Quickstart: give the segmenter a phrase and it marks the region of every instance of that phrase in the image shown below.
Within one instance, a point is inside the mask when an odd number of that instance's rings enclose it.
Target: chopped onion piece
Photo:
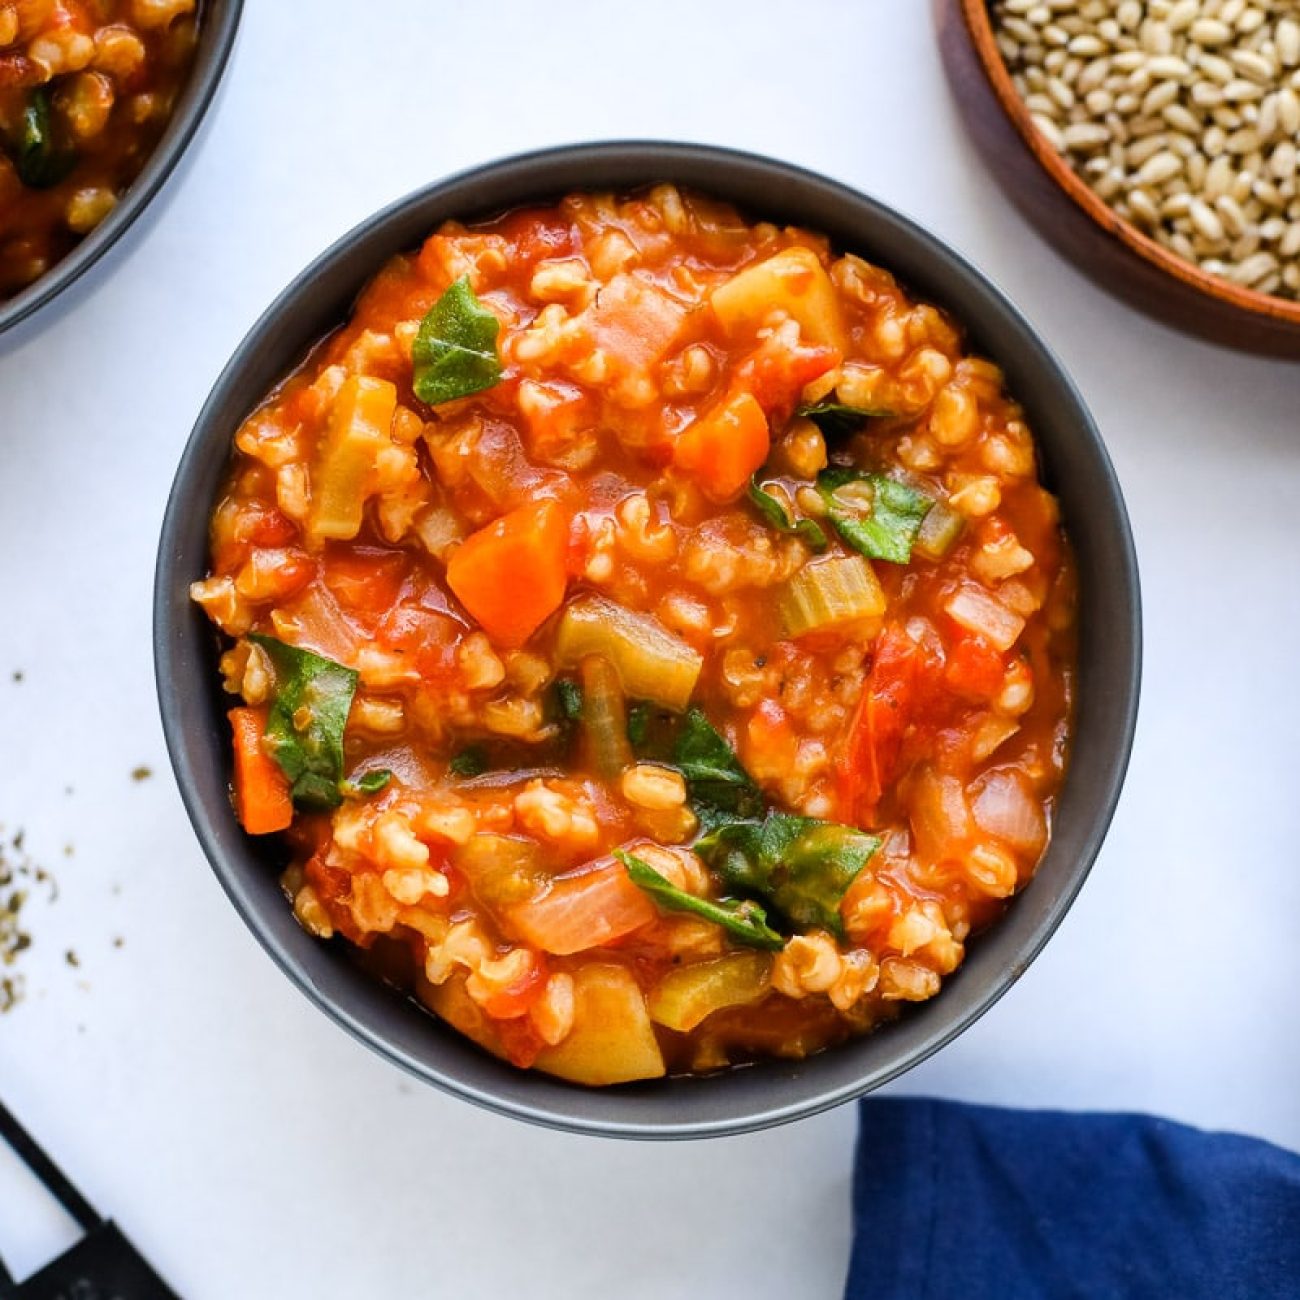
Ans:
[[[668,632],[653,616],[628,609],[600,596],[586,595],[573,600],[562,613],[556,633],[555,652],[561,666],[576,667],[587,655],[604,655],[617,669],[626,696],[659,702],[678,712],[686,708],[702,668],[703,657],[685,642]]]
[[[869,561],[861,555],[827,558],[806,566],[791,578],[779,594],[779,607],[787,633],[795,637],[813,631],[882,615],[886,607],[886,599]]]
[[[1036,857],[1042,851],[1047,839],[1047,825],[1042,807],[1019,774],[1011,770],[996,770],[984,778],[972,801],[974,818],[980,829],[1017,851]]]
[[[1025,620],[980,588],[971,584],[965,584],[945,600],[944,609],[962,627],[983,637],[1000,651],[1006,651],[1015,643],[1025,626]]]
[[[909,820],[913,838],[918,854],[925,860],[936,862],[960,857],[972,833],[972,818],[962,782],[954,775],[943,775],[927,768],[917,777],[910,795]]]

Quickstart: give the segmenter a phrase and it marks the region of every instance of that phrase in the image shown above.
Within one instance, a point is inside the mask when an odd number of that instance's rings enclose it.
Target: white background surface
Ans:
[[[428,179],[519,149],[584,138],[644,135],[731,143],[795,160],[886,198],[962,248],[1028,312],[1077,378],[1103,429],[1129,500],[1143,573],[1147,643],[1143,712],[1125,798],[1089,885],[1049,949],[999,1007],[898,1089],[1034,1107],[1143,1108],[1300,1147],[1298,780],[1300,600],[1300,367],[1237,356],[1175,336],[1108,299],[1063,264],[1013,213],[967,148],[940,72],[924,0],[616,4],[553,0],[544,5],[252,0],[218,115],[161,217],[90,297],[0,364],[0,816],[60,878],[61,900],[29,908],[28,1000],[0,1022],[0,1093],[187,1297],[561,1296],[838,1296],[846,1260],[852,1107],[767,1134],[698,1144],[634,1145],[554,1134],[480,1112],[412,1082],[327,1023],[274,969],[228,906],[194,842],[167,767],[152,689],[149,628],[152,563],[167,487],[194,416],[225,358],[273,294],[320,249],[369,212]],[[71,1235],[0,1157],[0,1250],[21,1277]]]

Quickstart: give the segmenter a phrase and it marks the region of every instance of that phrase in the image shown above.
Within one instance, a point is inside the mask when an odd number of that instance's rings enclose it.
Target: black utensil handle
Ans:
[[[53,1161],[24,1129],[0,1101],[0,1135],[85,1232],[89,1232],[103,1223],[101,1217]],[[0,1264],[0,1282],[7,1280]]]

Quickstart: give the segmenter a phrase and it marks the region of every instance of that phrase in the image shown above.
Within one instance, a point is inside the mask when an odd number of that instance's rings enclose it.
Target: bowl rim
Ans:
[[[5,334],[49,305],[102,260],[149,206],[176,169],[205,118],[228,65],[242,15],[244,0],[200,0],[199,12],[200,30],[195,62],[161,138],[112,211],[65,256],[23,290],[0,303],[0,343]]]
[[[1160,244],[1131,222],[1118,214],[1080,178],[1034,123],[999,50],[987,0],[955,0],[978,63],[1001,108],[1038,164],[1061,190],[1107,235],[1119,241],[1140,258],[1206,297],[1261,317],[1300,327],[1300,300],[1290,300],[1239,285],[1209,272]]]
[[[502,1115],[569,1132],[639,1139],[677,1139],[731,1135],[761,1129],[819,1113],[870,1092],[927,1059],[986,1013],[1022,975],[1060,924],[1091,870],[1115,812],[1131,753],[1139,701],[1142,651],[1140,588],[1136,555],[1124,499],[1103,441],[1072,379],[1028,320],[991,280],[942,240],[882,201],[813,171],[758,154],[711,145],[631,139],[567,144],[516,154],[464,169],[421,187],[358,222],[297,274],[258,318],[225,364],[198,416],[180,459],[162,525],[155,576],[153,634],[156,685],[167,748],[184,806],[209,864],[236,909],[266,952],[304,995],[355,1038],[422,1081]],[[173,591],[191,575],[179,572],[180,534],[192,517],[191,498],[205,488],[200,463],[214,438],[228,448],[234,429],[220,423],[221,408],[241,389],[241,376],[264,347],[273,348],[281,319],[358,243],[402,222],[412,214],[474,183],[521,172],[524,181],[510,185],[514,197],[494,210],[519,206],[553,193],[533,178],[552,164],[596,169],[603,163],[633,161],[642,181],[612,187],[623,190],[670,179],[687,163],[759,174],[773,185],[813,187],[851,209],[869,209],[875,221],[910,240],[934,264],[959,272],[990,300],[1071,405],[1081,438],[1096,463],[1106,497],[1107,517],[1122,579],[1126,641],[1122,679],[1110,684],[1121,704],[1109,763],[1088,800],[1090,814],[1080,848],[1046,911],[966,1012],[949,1015],[912,1050],[900,1052],[879,1068],[861,1070],[841,1085],[806,1086],[797,1097],[718,1118],[638,1120],[636,1102],[629,1097],[628,1118],[588,1115],[586,1100],[620,1093],[562,1084],[563,1103],[520,1100],[458,1077],[456,1071],[421,1060],[363,1017],[341,1006],[312,980],[299,958],[281,941],[220,845],[217,824],[199,791],[189,748],[221,744],[216,736],[187,737],[180,721],[186,682],[177,671],[178,648],[185,636]],[[349,278],[355,296],[381,268],[381,258]],[[749,1071],[733,1071],[721,1078],[689,1079],[704,1086],[725,1087],[725,1079]],[[556,1083],[531,1071],[514,1071],[512,1077]],[[806,1059],[812,1068],[847,1048]],[[205,522],[212,510],[207,491],[202,491]],[[481,208],[464,212],[467,221],[484,212]],[[774,196],[772,211],[788,205]],[[656,1087],[685,1081],[655,1080]]]

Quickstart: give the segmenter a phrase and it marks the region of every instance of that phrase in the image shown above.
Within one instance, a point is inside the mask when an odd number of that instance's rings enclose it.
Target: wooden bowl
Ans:
[[[932,0],[942,62],[972,139],[1009,198],[1050,243],[1104,288],[1173,327],[1229,347],[1267,355],[1300,359],[1300,304],[1236,285],[1208,273],[1159,244],[1116,213],[1088,187],[1035,126],[997,47],[987,0]]]

